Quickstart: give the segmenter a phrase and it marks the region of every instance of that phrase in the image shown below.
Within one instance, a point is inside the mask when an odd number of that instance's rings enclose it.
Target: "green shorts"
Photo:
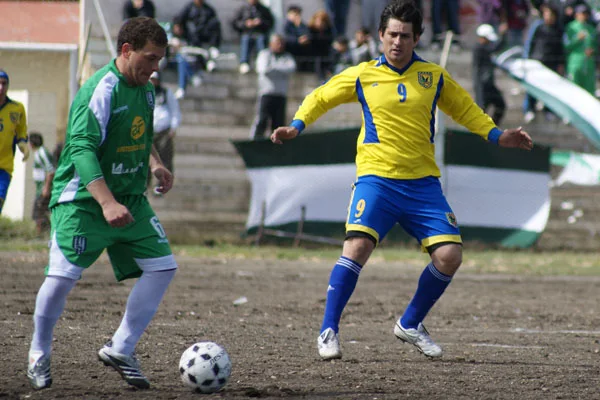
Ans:
[[[130,210],[135,221],[125,227],[113,228],[106,222],[99,204],[93,199],[57,204],[51,211],[51,239],[49,263],[46,269],[46,275],[62,276],[73,279],[80,279],[82,271],[94,263],[106,248],[116,279],[120,281],[125,279],[139,277],[143,271],[159,271],[177,268],[166,234],[145,196],[129,196],[118,200]]]

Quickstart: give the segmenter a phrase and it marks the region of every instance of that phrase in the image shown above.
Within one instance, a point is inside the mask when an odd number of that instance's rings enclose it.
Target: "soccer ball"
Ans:
[[[203,393],[213,393],[219,391],[227,382],[231,373],[231,362],[228,354],[224,348],[213,342],[198,342],[191,346],[183,352],[179,365],[179,370],[184,384]]]

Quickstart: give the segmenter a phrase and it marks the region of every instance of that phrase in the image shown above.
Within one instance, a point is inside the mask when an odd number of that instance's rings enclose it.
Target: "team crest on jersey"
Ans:
[[[147,93],[146,91],[147,101],[150,108],[154,109],[154,97],[152,92],[148,91]]]
[[[14,124],[17,124],[20,118],[20,113],[16,112],[10,112],[9,114],[11,122]]]
[[[457,220],[454,214],[455,213],[447,212],[446,213],[446,217],[448,221],[452,226],[456,228],[458,225]]]
[[[135,140],[139,139],[145,132],[145,123],[141,116],[136,116],[133,121],[132,123],[131,132],[131,137]]]
[[[432,72],[418,72],[418,83],[423,87],[427,89],[431,87],[433,82],[433,76]]]
[[[87,238],[82,236],[74,236],[73,239],[73,248],[76,254],[80,255],[84,253],[87,247]]]

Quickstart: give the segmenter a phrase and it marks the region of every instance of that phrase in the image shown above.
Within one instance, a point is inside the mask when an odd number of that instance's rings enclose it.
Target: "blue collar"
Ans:
[[[387,61],[384,54],[381,55],[378,60],[377,66],[384,65],[388,66],[390,69],[398,73],[398,74],[402,74],[416,61],[420,61],[425,62],[425,60],[424,60],[420,57],[413,51],[412,56],[409,62],[404,68],[400,69],[399,69],[395,67]]]

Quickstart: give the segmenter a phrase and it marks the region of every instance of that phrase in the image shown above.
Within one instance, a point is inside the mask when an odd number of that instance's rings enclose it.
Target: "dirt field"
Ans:
[[[425,322],[433,336],[446,350],[441,361],[429,361],[410,346],[401,344],[392,334],[393,323],[409,301],[423,266],[376,262],[366,267],[342,320],[341,335],[344,357],[342,361],[322,362],[317,357],[316,342],[332,262],[266,261],[235,259],[196,259],[179,256],[180,269],[159,311],[137,349],[144,371],[153,384],[147,392],[132,389],[113,371],[97,361],[96,352],[118,326],[132,282],[115,283],[105,257],[88,271],[70,295],[65,312],[56,327],[52,369],[54,382],[51,389],[36,392],[30,389],[25,372],[27,351],[32,329],[32,315],[36,292],[43,279],[42,269],[47,257],[42,253],[0,253],[1,268],[0,349],[1,358],[0,399],[156,399],[241,398],[354,399],[600,399],[600,278],[542,277],[474,274],[469,268],[461,270],[438,305],[433,310]],[[234,366],[230,381],[222,392],[210,396],[191,393],[180,381],[177,366],[181,352],[195,341],[216,340],[228,350]],[[245,295],[249,302],[234,307],[233,301]]]

